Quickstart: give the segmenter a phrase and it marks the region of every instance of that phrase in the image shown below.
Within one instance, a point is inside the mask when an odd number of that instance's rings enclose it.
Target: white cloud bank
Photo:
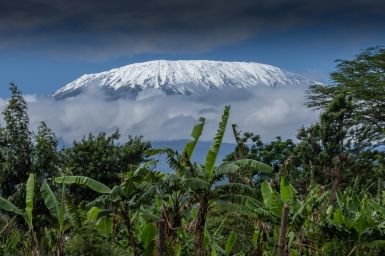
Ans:
[[[190,137],[190,133],[193,126],[201,116],[206,117],[206,123],[204,132],[202,136],[202,140],[211,140],[217,128],[224,106],[229,104],[232,106],[229,124],[236,122],[241,130],[260,134],[264,140],[269,140],[279,135],[285,138],[294,138],[299,127],[309,125],[317,119],[318,113],[308,109],[304,105],[305,99],[304,92],[306,88],[302,87],[291,87],[269,88],[261,87],[256,89],[215,90],[204,95],[184,96],[166,96],[151,92],[146,92],[138,96],[137,100],[120,99],[112,101],[106,100],[98,94],[84,94],[77,97],[59,101],[30,95],[24,96],[28,102],[31,129],[36,129],[40,121],[44,121],[53,129],[57,136],[67,143],[80,139],[88,133],[96,133],[102,131],[109,133],[119,129],[124,138],[128,135],[142,135],[148,140],[165,140],[186,139]],[[230,126],[229,125],[225,139],[228,142],[233,142]],[[0,106],[2,110],[7,103],[6,99],[0,99]],[[3,120],[0,125],[5,125]]]

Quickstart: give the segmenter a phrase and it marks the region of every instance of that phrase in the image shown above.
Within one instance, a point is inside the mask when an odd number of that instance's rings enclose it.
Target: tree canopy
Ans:
[[[365,147],[377,147],[385,144],[385,48],[379,47],[373,47],[361,52],[352,60],[337,60],[337,70],[330,75],[332,83],[327,85],[319,84],[311,86],[308,92],[308,101],[307,106],[317,109],[326,109],[328,105],[336,95],[344,94],[351,100],[352,106],[352,114],[350,118],[352,126],[352,131],[351,135],[358,146]]]

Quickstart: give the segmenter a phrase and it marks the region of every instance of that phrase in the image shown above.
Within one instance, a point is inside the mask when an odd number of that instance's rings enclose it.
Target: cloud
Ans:
[[[35,49],[57,56],[67,56],[81,58],[107,58],[113,56],[124,56],[145,53],[178,53],[182,52],[197,53],[206,51],[215,47],[236,43],[255,36],[263,38],[266,32],[286,30],[286,28],[303,27],[310,29],[327,26],[334,29],[343,28],[344,32],[348,28],[366,27],[368,31],[385,23],[385,2],[378,0],[358,0],[346,1],[316,0],[312,1],[304,0],[248,0],[227,2],[222,0],[158,0],[138,1],[116,0],[105,1],[101,0],[68,1],[56,0],[19,0],[11,1],[0,1],[0,49]]]
[[[248,89],[217,90],[210,94],[191,96],[183,96],[179,95],[167,96],[154,94],[135,100],[120,99],[112,101],[106,100],[98,94],[83,94],[77,97],[59,101],[55,101],[49,98],[40,98],[36,96],[26,96],[28,103],[31,129],[36,129],[40,121],[45,121],[61,139],[68,143],[80,139],[86,134],[104,131],[110,133],[119,128],[124,137],[131,135],[142,135],[149,140],[164,140],[189,139],[192,127],[202,115],[207,118],[202,140],[212,140],[225,105],[232,105],[229,123],[237,123],[241,130],[261,134],[264,139],[270,140],[279,135],[285,138],[294,138],[298,129],[303,125],[309,125],[317,119],[318,114],[304,107],[304,87],[286,87],[270,88],[264,87]],[[229,125],[225,138],[226,142],[233,142],[230,126]],[[6,99],[0,99],[0,107],[4,108],[6,104]],[[232,99],[229,95],[237,96]]]

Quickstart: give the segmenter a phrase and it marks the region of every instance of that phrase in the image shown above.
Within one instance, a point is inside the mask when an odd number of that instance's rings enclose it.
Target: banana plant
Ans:
[[[167,154],[167,160],[169,165],[176,171],[173,182],[179,185],[183,190],[183,194],[187,196],[189,204],[197,203],[197,218],[195,222],[195,243],[194,248],[196,256],[200,256],[204,254],[204,235],[206,218],[212,203],[219,200],[226,200],[238,194],[254,194],[254,190],[250,186],[240,183],[230,183],[224,182],[221,184],[217,183],[232,174],[238,174],[246,167],[255,169],[260,173],[271,173],[272,171],[270,167],[258,161],[247,159],[223,163],[218,166],[216,164],[219,151],[222,143],[230,113],[230,107],[226,106],[224,110],[218,130],[214,138],[213,143],[206,156],[206,160],[204,164],[196,163],[192,163],[191,160],[195,147],[202,133],[204,127],[205,119],[201,118],[198,124],[194,126],[193,130],[191,134],[192,138],[186,145],[181,155],[170,149],[157,150],[157,153],[163,153]]]
[[[198,203],[198,213],[195,228],[195,255],[199,256],[204,254],[203,242],[206,218],[212,203],[221,200],[225,200],[231,198],[235,195],[252,195],[256,193],[253,188],[247,185],[240,183],[229,183],[219,184],[218,182],[232,174],[238,174],[247,167],[258,170],[261,173],[271,173],[271,168],[264,164],[255,160],[246,159],[223,163],[218,166],[216,164],[219,151],[222,143],[230,113],[230,106],[226,106],[220,123],[212,144],[206,156],[206,160],[204,165],[198,163],[192,164],[190,162],[192,152],[186,151],[190,157],[186,160],[188,172],[184,172],[184,185],[189,188],[191,198]]]
[[[25,221],[28,227],[28,231],[30,238],[30,244],[32,256],[36,256],[39,255],[37,238],[34,232],[33,225],[33,214],[35,190],[35,174],[31,173],[28,178],[26,186],[26,194],[25,203],[26,205],[24,210],[17,207],[13,203],[6,199],[0,196],[0,208],[10,213],[18,215],[22,217]]]
[[[113,188],[112,192],[109,196],[108,200],[113,203],[115,209],[114,212],[123,219],[128,232],[128,236],[134,255],[140,255],[140,250],[137,238],[134,231],[136,228],[135,219],[141,207],[152,203],[158,191],[156,183],[162,178],[163,174],[151,171],[145,167],[127,173],[122,184]],[[149,243],[142,244],[146,253]]]
[[[193,128],[191,134],[192,139],[187,142],[181,154],[179,152],[169,148],[155,149],[151,149],[146,152],[149,156],[164,154],[166,154],[168,164],[175,172],[164,176],[163,180],[161,180],[160,189],[163,193],[158,194],[162,201],[161,207],[168,216],[163,216],[163,223],[165,218],[170,219],[170,227],[168,235],[175,235],[174,229],[175,230],[181,227],[183,215],[184,216],[188,214],[188,205],[191,204],[187,195],[189,189],[185,186],[183,178],[185,173],[186,172],[190,171],[186,169],[187,162],[191,157],[204,128],[205,118],[201,117],[198,122]],[[159,213],[159,215],[164,215],[163,213]]]
[[[379,255],[385,253],[385,209],[382,204],[364,192],[359,193],[350,187],[337,196],[337,201],[335,206],[329,206],[326,212],[326,217],[319,223],[323,232],[325,240],[331,240],[338,244],[339,251],[345,248],[346,252],[355,251],[356,255],[360,255],[366,253],[369,255]],[[326,242],[325,247],[329,244]]]
[[[64,230],[65,206],[64,202],[65,190],[65,186],[63,183],[61,194],[61,200],[59,201],[54,193],[46,181],[44,181],[40,189],[41,195],[47,208],[51,214],[57,219],[58,225],[58,234],[56,248],[56,256],[60,256],[64,255]]]
[[[56,251],[56,255],[59,256],[63,255],[64,243],[63,237],[64,233],[64,228],[65,206],[64,202],[65,190],[65,184],[73,184],[84,185],[93,190],[99,193],[104,194],[109,194],[112,190],[102,183],[95,180],[91,178],[83,176],[63,176],[55,178],[56,183],[62,184],[61,202],[58,201],[55,195],[51,189],[46,181],[44,181],[41,187],[41,192],[46,206],[49,210],[51,214],[57,218],[58,224],[58,237]],[[107,232],[107,227],[109,226],[110,220],[103,218],[97,222],[95,226],[99,233]],[[93,214],[89,213],[93,216],[98,216]]]
[[[261,183],[261,192],[262,196],[261,200],[250,197],[245,203],[234,208],[234,213],[251,219],[258,223],[257,232],[263,231],[264,235],[258,237],[266,239],[258,239],[255,249],[256,252],[266,251],[268,249],[264,247],[266,242],[270,242],[270,245],[274,245],[280,240],[281,250],[283,247],[291,249],[291,254],[296,255],[297,250],[295,248],[306,244],[302,243],[302,238],[316,237],[315,233],[318,232],[317,225],[313,225],[316,220],[313,221],[316,211],[320,212],[323,205],[327,200],[328,192],[322,190],[319,186],[315,186],[304,199],[300,199],[294,187],[288,181],[285,177],[281,177],[279,192],[274,189],[267,180]],[[282,237],[277,237],[280,232]],[[274,247],[271,251],[275,251]]]
[[[5,234],[5,240],[1,241],[0,248],[0,253],[5,256],[15,255],[17,251],[17,246],[18,244],[21,240],[20,230],[14,227],[13,228],[11,232],[12,233]],[[7,230],[14,220],[15,220],[16,216],[14,216],[11,220],[7,221],[7,222],[2,228],[0,232],[0,235],[3,235],[3,232]]]
[[[147,165],[143,167],[140,167],[133,171],[130,171],[124,175],[122,184],[118,185],[111,189],[102,183],[87,177],[81,176],[65,176],[56,178],[55,181],[59,183],[85,185],[97,192],[104,194],[89,204],[89,206],[104,206],[107,204],[112,207],[112,212],[124,220],[127,229],[129,241],[134,255],[140,255],[140,249],[138,245],[138,240],[135,234],[135,228],[134,219],[136,211],[140,209],[142,205],[150,203],[152,198],[154,198],[157,191],[155,186],[153,185],[156,181],[161,179],[162,174],[148,170]],[[109,224],[109,220],[105,219],[108,223],[104,224]]]
[[[232,255],[232,251],[236,243],[237,239],[237,235],[234,231],[230,232],[229,236],[227,238],[222,234],[221,234],[223,230],[224,221],[224,219],[212,234],[211,235],[206,226],[205,231],[205,243],[209,245],[211,248],[211,256],[226,255]],[[225,241],[225,246],[223,247],[219,244]]]

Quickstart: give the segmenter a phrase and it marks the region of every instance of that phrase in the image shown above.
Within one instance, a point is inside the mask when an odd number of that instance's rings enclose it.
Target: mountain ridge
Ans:
[[[286,86],[309,85],[316,82],[302,76],[274,66],[253,62],[236,62],[205,60],[179,60],[175,61],[163,60],[154,60],[145,62],[131,64],[121,67],[98,73],[86,74],[67,84],[58,90],[53,94],[54,98],[59,99],[75,96],[91,88],[100,88],[108,95],[114,98],[135,98],[142,91],[149,89],[159,90],[167,95],[172,95],[176,94],[187,95],[193,94],[197,92],[205,92],[214,89],[237,88],[248,88],[262,86],[274,87],[281,86]]]

